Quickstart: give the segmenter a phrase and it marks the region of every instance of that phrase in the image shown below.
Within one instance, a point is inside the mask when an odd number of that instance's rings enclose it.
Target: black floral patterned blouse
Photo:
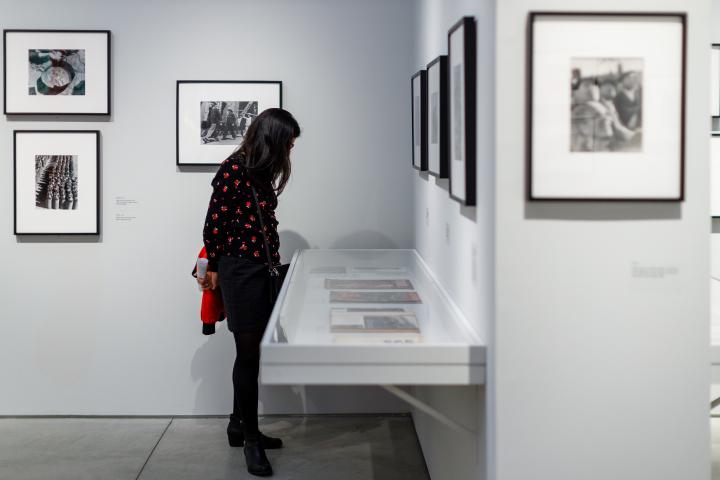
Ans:
[[[251,181],[246,171],[237,158],[230,157],[222,163],[212,182],[213,191],[210,201],[203,232],[203,237],[208,259],[208,271],[216,271],[221,256],[237,256],[261,263],[267,263],[258,213],[253,198],[251,185],[255,185],[273,263],[280,264],[279,246],[278,225],[274,212],[277,206],[277,198],[269,183],[263,187]]]

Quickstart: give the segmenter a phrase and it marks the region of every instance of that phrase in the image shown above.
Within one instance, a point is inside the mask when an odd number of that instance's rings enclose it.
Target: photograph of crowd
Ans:
[[[452,158],[461,162],[464,158],[464,107],[463,72],[463,64],[458,64],[453,66],[452,86],[453,90],[453,103],[452,107],[453,121],[453,144],[452,149],[453,153]]]
[[[200,101],[201,129],[200,136],[202,144],[223,145],[237,145],[241,143],[250,124],[258,116],[258,101]]]
[[[440,122],[439,91],[435,91],[430,96],[430,143],[434,145],[439,144]]]
[[[30,49],[28,53],[29,68],[28,91],[29,95],[85,95],[85,49],[62,50]]]
[[[642,112],[643,58],[572,58],[571,63],[571,132],[570,147],[572,152],[638,152],[642,150]]]
[[[78,209],[78,172],[76,155],[35,155],[35,192],[36,208],[49,209],[74,210]]]

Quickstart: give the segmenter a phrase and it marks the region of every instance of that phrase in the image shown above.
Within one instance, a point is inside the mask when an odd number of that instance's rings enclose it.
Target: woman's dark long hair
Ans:
[[[265,184],[269,181],[276,194],[281,194],[289,180],[291,172],[291,164],[289,155],[291,145],[294,139],[300,136],[301,131],[298,123],[290,112],[279,108],[266,109],[252,121],[245,135],[243,142],[231,156],[238,159],[247,170],[250,177],[260,185]]]

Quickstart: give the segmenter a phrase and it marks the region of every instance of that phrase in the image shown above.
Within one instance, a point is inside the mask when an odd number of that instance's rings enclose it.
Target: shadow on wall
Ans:
[[[682,212],[680,202],[674,202],[575,202],[571,201],[563,202],[547,202],[537,201],[531,202],[525,201],[525,219],[546,219],[573,220],[624,221],[663,219],[680,219]]]
[[[193,381],[198,382],[193,413],[197,415],[230,415],[233,405],[232,370],[235,357],[235,348],[231,333],[227,331],[226,322],[218,324],[216,334],[209,336],[205,342],[196,352],[191,363],[191,376]],[[307,412],[304,387],[260,387],[259,393],[260,401],[259,411],[275,413],[303,413]]]
[[[338,238],[328,247],[332,249],[394,249],[399,248],[396,243],[387,236],[378,231],[366,230],[359,230]],[[289,262],[296,250],[307,249],[312,247],[305,238],[296,232],[287,230],[279,232],[280,240],[280,252],[283,262]]]
[[[219,169],[219,165],[176,165],[176,173],[215,173]]]
[[[208,337],[201,347],[197,349],[191,363],[191,377],[194,382],[199,382],[196,389],[195,403],[193,413],[201,415],[206,414],[229,414],[232,408],[232,367],[235,357],[235,349],[232,337],[227,330],[226,322],[217,324],[217,333]]]
[[[714,217],[712,219],[712,233],[717,234],[715,233],[720,233],[720,218]]]
[[[397,244],[392,240],[381,232],[368,230],[360,230],[339,238],[332,243],[330,248],[335,249],[394,249],[398,248]]]
[[[365,413],[374,412],[391,413],[406,412],[410,409],[402,402],[378,387],[346,386],[261,386],[259,393],[260,404],[259,411],[263,414]],[[217,325],[217,333],[208,337],[201,347],[197,349],[191,363],[191,377],[194,382],[200,382],[197,386],[193,414],[198,415],[230,415],[232,408],[232,368],[235,357],[234,343],[225,321]]]
[[[305,249],[309,249],[310,245],[304,237],[293,231],[287,230],[278,232],[280,239],[280,253],[283,263],[289,263],[295,251]]]
[[[16,243],[39,243],[56,244],[65,243],[69,244],[76,243],[102,243],[102,233],[100,234],[90,234],[66,235],[62,234],[56,235],[52,235],[38,234],[40,235],[28,234],[16,235]]]
[[[421,172],[418,173],[420,177],[427,182],[432,182],[434,180],[436,187],[447,192],[448,196],[452,203],[457,203],[460,215],[461,215],[471,221],[477,222],[477,206],[468,206],[455,202],[450,196],[450,191],[449,178],[443,178],[433,177],[427,172]]]

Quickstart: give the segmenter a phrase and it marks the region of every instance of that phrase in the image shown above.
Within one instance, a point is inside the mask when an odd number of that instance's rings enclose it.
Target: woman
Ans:
[[[248,470],[251,474],[262,476],[272,475],[272,468],[263,450],[282,447],[282,440],[265,436],[259,432],[257,415],[260,342],[272,309],[271,291],[272,287],[267,258],[271,258],[274,266],[280,263],[277,223],[274,212],[277,205],[277,198],[288,182],[291,173],[290,152],[300,132],[299,125],[290,113],[282,109],[274,108],[263,111],[250,126],[240,147],[223,162],[212,182],[213,191],[210,201],[203,233],[208,259],[208,275],[198,281],[203,289],[221,289],[229,330],[233,333],[236,347],[236,357],[233,370],[234,406],[227,431],[230,446],[243,446]]]

